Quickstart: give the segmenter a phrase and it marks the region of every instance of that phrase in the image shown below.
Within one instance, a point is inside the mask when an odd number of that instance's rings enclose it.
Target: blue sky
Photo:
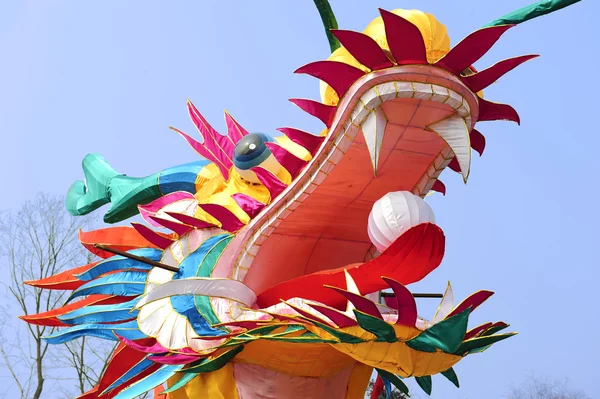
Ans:
[[[293,126],[317,133],[323,127],[286,100],[291,97],[318,98],[318,81],[291,73],[299,66],[328,57],[328,45],[313,1],[106,1],[21,1],[0,2],[0,117],[2,188],[0,209],[15,209],[38,191],[64,195],[73,181],[82,177],[80,161],[89,152],[99,152],[118,170],[132,176],[150,174],[161,169],[197,159],[195,154],[168,126],[192,131],[184,105],[189,97],[217,129],[224,129],[222,111],[226,108],[247,130],[274,133],[278,126]],[[478,124],[488,143],[484,157],[475,159],[468,185],[449,170],[441,176],[448,189],[448,196],[433,195],[429,200],[448,239],[443,265],[413,289],[440,292],[451,279],[458,300],[479,289],[495,290],[496,295],[474,313],[472,323],[505,320],[520,334],[480,355],[469,356],[455,368],[463,386],[458,390],[442,377],[434,377],[434,398],[500,398],[511,386],[525,380],[532,373],[569,381],[592,397],[600,397],[597,360],[600,350],[594,342],[600,328],[597,300],[599,212],[594,204],[598,191],[595,177],[600,141],[597,124],[597,98],[600,88],[596,75],[598,56],[597,19],[600,9],[597,1],[589,0],[513,29],[477,65],[480,69],[510,56],[539,52],[542,56],[516,69],[486,91],[488,100],[511,103],[521,114],[522,126],[505,122]],[[531,0],[477,1],[331,1],[341,28],[361,30],[377,15],[377,9],[416,8],[435,14],[448,28],[452,43],[497,17],[529,3]],[[432,303],[420,299],[424,317],[435,309]]]

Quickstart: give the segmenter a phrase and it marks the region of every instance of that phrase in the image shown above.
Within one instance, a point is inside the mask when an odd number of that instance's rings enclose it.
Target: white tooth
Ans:
[[[444,87],[436,85],[431,85],[431,89],[433,93],[432,100],[441,103],[445,103],[450,97],[450,93],[448,89]]]
[[[413,83],[414,91],[414,98],[415,98],[427,101],[431,100],[434,94],[432,86],[433,85],[421,83]]]
[[[452,90],[449,90],[450,96],[450,97],[446,102],[446,104],[450,105],[453,109],[457,110],[461,107],[463,103],[463,99],[459,94]]]
[[[379,93],[379,96],[382,100],[384,102],[394,99],[396,96],[396,88],[394,84],[394,82],[390,82],[382,84],[376,86],[376,88]]]
[[[413,84],[409,82],[396,82],[396,87],[397,91],[396,96],[399,98],[410,98],[414,97],[415,93],[415,90]]]
[[[347,291],[355,294],[360,295],[360,292],[354,280],[351,275],[346,271],[348,270],[344,270],[345,277],[346,281],[346,289]],[[347,305],[345,313],[347,315],[350,317],[353,317],[353,309],[356,309],[355,308],[351,301],[347,301]]]
[[[369,114],[361,126],[366,143],[369,151],[372,164],[375,175],[377,174],[379,160],[379,156],[382,143],[387,123],[387,118],[381,109],[377,108]]]
[[[363,116],[367,110],[365,108],[360,101],[355,107],[352,112],[350,120],[352,121],[356,121],[362,119]]]
[[[430,125],[426,127],[436,133],[445,140],[456,156],[461,169],[463,179],[466,183],[469,175],[471,159],[471,154],[469,130],[464,119],[457,115],[452,115],[452,116]]]
[[[449,281],[447,287],[444,294],[439,306],[432,320],[430,321],[434,324],[441,321],[453,310],[454,306],[454,299],[453,290]]]

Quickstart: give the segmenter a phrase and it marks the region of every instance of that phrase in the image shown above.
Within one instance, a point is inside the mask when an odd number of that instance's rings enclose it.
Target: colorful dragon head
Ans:
[[[364,33],[341,30],[333,32],[342,45],[328,60],[311,63],[295,71],[322,79],[322,102],[297,98],[290,101],[323,122],[327,128],[319,136],[286,126],[278,137],[248,132],[226,112],[227,135],[219,134],[188,101],[188,114],[204,140],[200,142],[174,128],[205,160],[176,167],[140,179],[118,174],[98,155],[88,155],[83,162],[86,181],[75,183],[68,194],[67,207],[72,214],[84,214],[110,202],[105,221],[114,223],[139,213],[147,223],[81,233],[81,241],[103,260],[28,284],[46,288],[74,290],[67,305],[48,313],[24,317],[27,322],[65,327],[46,339],[59,344],[86,334],[121,341],[100,382],[85,398],[130,398],[168,382],[168,398],[216,397],[229,398],[323,397],[362,398],[374,367],[385,380],[406,391],[402,378],[415,377],[425,392],[431,392],[431,376],[440,373],[459,386],[452,366],[468,354],[480,352],[513,334],[495,334],[508,326],[500,321],[467,329],[469,314],[493,293],[481,290],[454,307],[451,286],[447,289],[435,317],[429,321],[418,316],[414,296],[405,286],[420,280],[441,264],[446,240],[423,198],[431,191],[446,192],[438,176],[448,167],[468,180],[472,148],[483,153],[485,137],[474,128],[478,121],[520,120],[513,107],[484,100],[480,92],[510,70],[535,56],[512,57],[477,73],[473,66],[512,25],[492,26],[475,31],[450,50],[445,28],[433,16],[417,11],[383,11]],[[383,306],[373,295],[390,288],[395,295]],[[154,228],[169,228],[169,234]]]

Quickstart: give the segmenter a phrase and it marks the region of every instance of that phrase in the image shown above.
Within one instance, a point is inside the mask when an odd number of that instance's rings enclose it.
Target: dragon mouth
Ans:
[[[432,66],[410,65],[373,72],[356,81],[342,99],[325,140],[303,172],[272,202],[269,208],[251,222],[237,237],[230,249],[239,253],[229,277],[242,281],[258,294],[278,283],[303,275],[365,261],[374,256],[374,249],[367,233],[368,215],[375,201],[390,191],[406,190],[423,197],[433,188],[441,172],[456,157],[464,179],[468,176],[471,155],[470,132],[477,120],[478,102],[476,95],[450,72]]]

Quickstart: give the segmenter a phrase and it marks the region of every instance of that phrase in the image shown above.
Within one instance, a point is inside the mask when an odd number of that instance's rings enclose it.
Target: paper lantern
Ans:
[[[435,219],[433,211],[429,205],[421,198],[407,191],[400,191],[386,194],[386,195],[374,203],[368,222],[368,233],[371,241],[379,251],[384,251],[405,232],[416,225],[424,223],[435,223]]]

